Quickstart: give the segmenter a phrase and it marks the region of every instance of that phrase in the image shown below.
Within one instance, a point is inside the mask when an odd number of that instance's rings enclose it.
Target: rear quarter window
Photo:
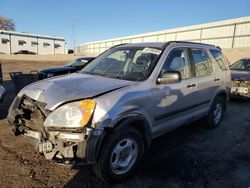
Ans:
[[[226,71],[229,70],[226,58],[225,57],[222,53],[221,51],[217,50],[210,50],[211,53],[215,59],[218,65],[222,71]]]

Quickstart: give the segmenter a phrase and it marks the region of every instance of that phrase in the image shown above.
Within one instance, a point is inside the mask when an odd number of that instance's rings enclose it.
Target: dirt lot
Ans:
[[[159,138],[153,141],[150,151],[145,156],[134,175],[129,179],[117,185],[111,187],[212,187],[239,187],[246,188],[250,186],[250,102],[238,100],[234,100],[229,103],[228,109],[221,127],[214,130],[209,130],[202,127],[202,121],[198,121]],[[14,137],[9,128],[6,119],[7,110],[14,96],[12,83],[7,80],[4,84],[8,91],[6,103],[0,106],[0,187],[110,187],[97,179],[92,171],[90,166],[72,168],[58,165],[50,161],[46,161],[43,156],[34,151],[33,147],[22,137]],[[65,64],[65,61],[45,62],[33,62],[0,61],[3,65],[4,78],[9,80],[8,72],[38,69],[45,67]]]

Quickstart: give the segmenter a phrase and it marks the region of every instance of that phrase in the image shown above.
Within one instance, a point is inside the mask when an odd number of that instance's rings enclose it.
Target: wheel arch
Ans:
[[[143,116],[136,114],[131,114],[122,117],[116,120],[111,126],[104,128],[102,135],[98,136],[92,135],[90,139],[88,140],[86,148],[86,160],[90,163],[92,164],[96,162],[96,161],[99,157],[101,149],[102,148],[105,141],[109,136],[122,129],[128,126],[136,128],[141,134],[143,138],[144,146],[144,150],[146,150],[147,151],[150,147],[152,137],[151,136],[151,130],[149,125],[147,121]]]
[[[145,149],[148,150],[150,146],[152,138],[151,133],[151,129],[147,120],[142,115],[136,114],[130,114],[132,115],[127,115],[123,117],[118,119],[114,124],[111,130],[112,131],[118,131],[122,129],[127,126],[133,127],[137,129],[141,134],[142,135],[145,146]]]
[[[216,97],[221,97],[224,101],[224,111],[226,111],[227,107],[227,101],[229,101],[229,95],[227,90],[225,89],[221,89],[217,91],[213,97],[211,101],[210,107],[210,109],[212,105],[214,100],[215,100]]]

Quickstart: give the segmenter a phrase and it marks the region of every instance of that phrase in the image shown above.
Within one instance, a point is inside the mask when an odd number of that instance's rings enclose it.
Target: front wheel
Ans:
[[[205,118],[206,126],[209,128],[215,128],[219,126],[223,117],[224,112],[225,108],[225,101],[223,97],[216,97],[214,100],[208,115]]]
[[[134,170],[138,163],[141,159],[143,155],[144,151],[144,144],[142,136],[137,129],[131,127],[127,127],[124,129],[122,129],[109,135],[107,139],[105,140],[98,159],[96,164],[94,164],[94,170],[99,178],[100,178],[106,182],[117,182],[125,178],[131,174]]]

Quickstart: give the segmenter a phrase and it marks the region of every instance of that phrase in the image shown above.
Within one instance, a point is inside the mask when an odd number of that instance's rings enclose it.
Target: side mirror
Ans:
[[[157,80],[157,83],[160,84],[172,84],[181,82],[181,76],[180,72],[176,71],[172,71],[170,72],[166,72],[161,75]]]

